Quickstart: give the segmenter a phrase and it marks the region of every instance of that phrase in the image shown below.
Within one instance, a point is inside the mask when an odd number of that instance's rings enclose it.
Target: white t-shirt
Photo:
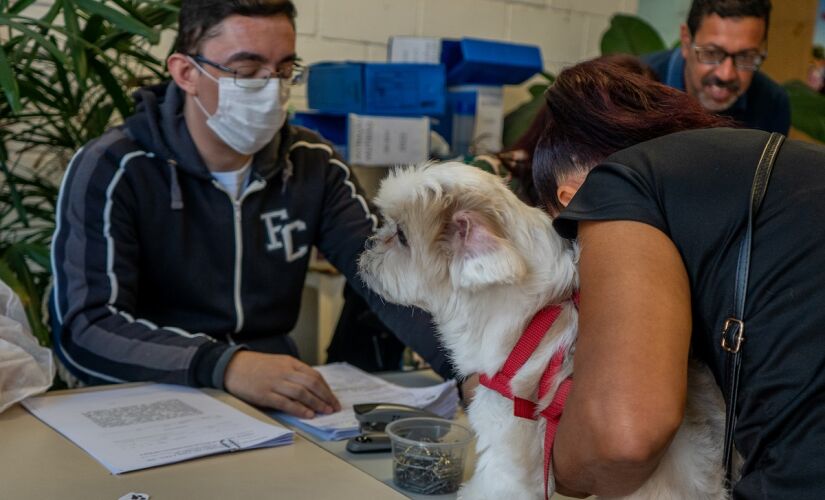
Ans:
[[[211,172],[211,174],[215,180],[219,183],[232,195],[234,199],[238,199],[243,189],[247,184],[252,162],[252,158],[250,157],[249,161],[239,169],[231,171],[221,172]]]

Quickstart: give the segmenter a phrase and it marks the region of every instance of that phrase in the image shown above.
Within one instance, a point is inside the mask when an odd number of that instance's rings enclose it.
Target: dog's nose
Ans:
[[[368,251],[373,249],[377,243],[377,237],[373,236],[369,238],[365,241],[364,249]]]

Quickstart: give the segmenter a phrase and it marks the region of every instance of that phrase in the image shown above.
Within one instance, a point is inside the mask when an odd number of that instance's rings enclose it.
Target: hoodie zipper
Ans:
[[[216,180],[212,181],[213,185],[228,196],[233,207],[233,215],[235,246],[234,285],[233,297],[236,313],[236,326],[233,333],[237,333],[241,331],[244,325],[244,320],[243,307],[241,297],[241,278],[243,249],[242,216],[242,204],[245,198],[250,194],[254,192],[259,191],[265,187],[266,181],[256,179],[249,184],[237,200]],[[228,335],[229,343],[235,344],[234,340]]]

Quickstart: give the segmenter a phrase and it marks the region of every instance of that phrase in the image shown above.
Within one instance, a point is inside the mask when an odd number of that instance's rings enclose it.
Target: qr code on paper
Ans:
[[[203,414],[201,411],[177,399],[171,399],[162,401],[85,412],[82,414],[104,429],[166,420]]]

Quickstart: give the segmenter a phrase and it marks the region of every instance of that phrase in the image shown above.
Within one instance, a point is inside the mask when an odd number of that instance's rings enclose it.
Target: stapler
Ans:
[[[366,403],[352,406],[360,428],[361,434],[348,440],[346,448],[351,453],[362,453],[388,451],[391,449],[390,439],[384,432],[385,426],[391,422],[405,418],[418,417],[437,417],[437,415],[425,410],[406,405],[394,403]]]

